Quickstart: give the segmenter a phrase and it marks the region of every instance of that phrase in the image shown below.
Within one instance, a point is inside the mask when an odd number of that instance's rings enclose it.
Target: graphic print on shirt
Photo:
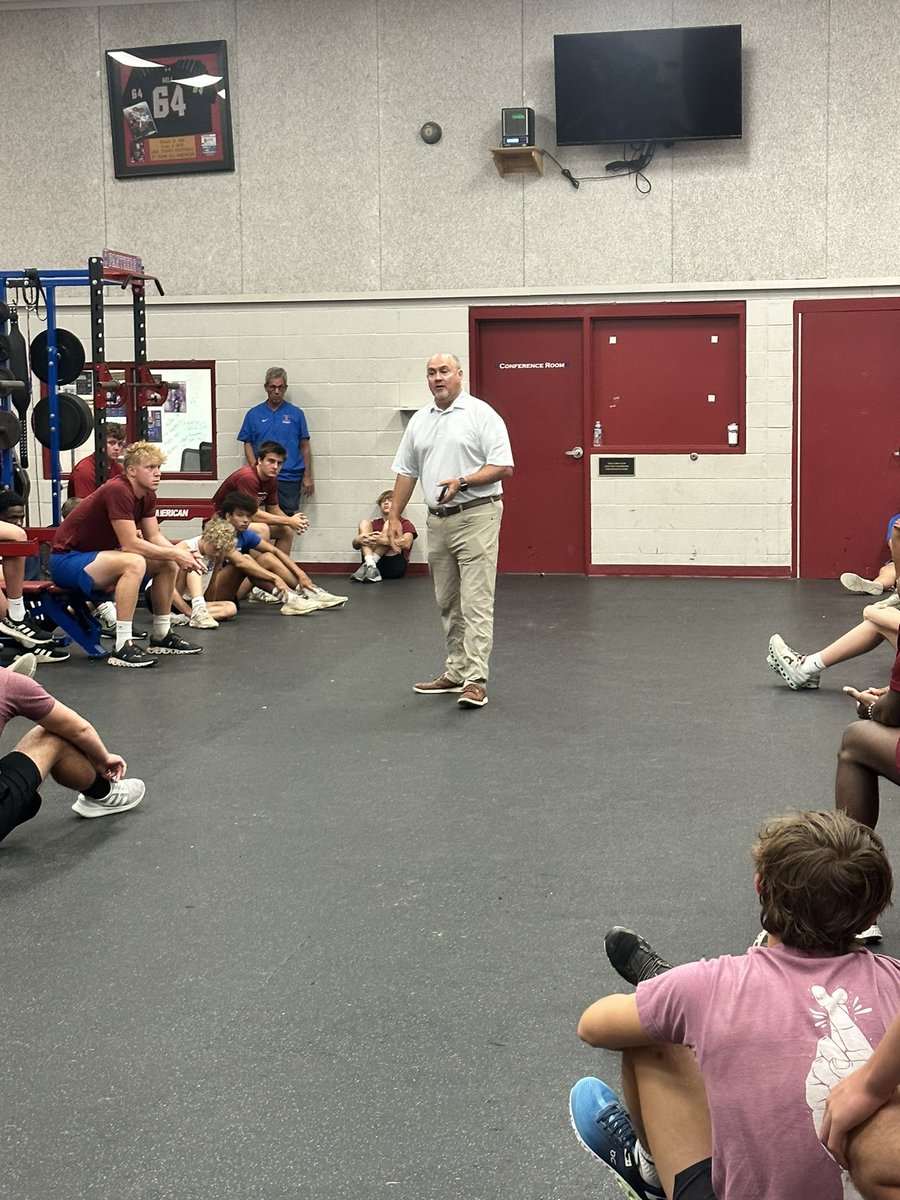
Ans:
[[[810,990],[819,1007],[809,1009],[816,1026],[826,1031],[817,1043],[816,1054],[806,1079],[806,1098],[813,1115],[814,1126],[818,1133],[824,1114],[826,1100],[832,1088],[870,1058],[873,1053],[873,1048],[852,1017],[873,1011],[863,1006],[857,996],[850,1003],[848,993],[839,987],[830,995],[824,987],[815,984]],[[860,1194],[853,1184],[847,1171],[841,1171],[844,1200],[861,1200]]]

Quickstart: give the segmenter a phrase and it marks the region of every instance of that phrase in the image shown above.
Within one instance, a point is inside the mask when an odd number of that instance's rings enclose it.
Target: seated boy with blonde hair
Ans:
[[[117,614],[115,648],[106,659],[110,666],[133,668],[155,667],[158,655],[193,655],[202,649],[180,638],[171,628],[172,602],[178,570],[201,572],[204,566],[198,555],[169,541],[161,531],[156,516],[156,497],[165,456],[158,446],[148,442],[136,442],[125,449],[122,476],[108,481],[81,502],[60,525],[53,542],[49,569],[56,585],[91,595],[94,591],[114,593]],[[143,582],[146,576],[152,576],[153,629],[146,651],[133,643],[133,614]]]
[[[231,524],[222,518],[214,517],[206,523],[201,534],[177,544],[203,559],[204,567],[202,573],[179,570],[172,606],[176,611],[190,618],[188,623],[192,628],[205,629],[217,628],[220,622],[233,619],[237,614],[237,604],[230,600],[206,600],[206,594],[215,573],[235,550],[237,535]]]

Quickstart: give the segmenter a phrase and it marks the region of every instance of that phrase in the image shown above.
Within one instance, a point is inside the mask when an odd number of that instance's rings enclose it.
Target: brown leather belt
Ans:
[[[498,502],[502,500],[502,495],[492,495],[471,500],[464,504],[452,506],[445,506],[435,509],[429,509],[429,514],[439,518],[445,518],[482,505]]]

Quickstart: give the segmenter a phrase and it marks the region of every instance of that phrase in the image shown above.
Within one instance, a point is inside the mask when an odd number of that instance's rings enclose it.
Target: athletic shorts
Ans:
[[[900,518],[900,513],[899,513],[892,516],[888,522],[886,539],[889,546],[891,544],[893,529],[895,524]]]
[[[712,1188],[711,1175],[711,1158],[707,1158],[696,1163],[675,1175],[672,1200],[718,1200]]]
[[[397,554],[389,556],[381,556],[378,561],[378,568],[383,580],[393,580],[403,578],[407,571],[407,561],[403,554]]]
[[[69,551],[51,554],[49,566],[52,580],[58,586],[81,592],[89,597],[98,586],[85,569],[88,565],[92,564],[100,552],[96,551],[88,552]]]
[[[15,750],[0,758],[0,842],[16,827],[33,818],[40,809],[41,801],[39,790],[42,780],[40,772],[32,759],[25,754]]]
[[[291,516],[297,512],[300,506],[300,494],[304,470],[298,479],[293,480],[278,478],[278,500],[279,506],[286,515]]]

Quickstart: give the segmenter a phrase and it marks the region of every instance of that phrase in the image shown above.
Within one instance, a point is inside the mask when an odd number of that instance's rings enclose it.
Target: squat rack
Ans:
[[[160,295],[166,294],[156,276],[145,275],[139,260],[131,256],[110,254],[110,260],[126,260],[135,267],[107,264],[105,255],[90,257],[86,269],[0,271],[0,302],[6,302],[9,290],[23,293],[30,288],[45,299],[46,311],[47,357],[47,390],[50,424],[50,477],[52,489],[52,523],[57,526],[60,521],[60,431],[56,293],[59,287],[88,287],[91,331],[91,360],[83,369],[92,371],[94,379],[94,442],[98,484],[105,480],[107,472],[106,439],[106,406],[119,402],[133,388],[138,408],[138,437],[146,437],[147,406],[158,399],[157,386],[147,366],[145,282],[152,279]],[[105,342],[104,287],[118,284],[124,291],[130,287],[132,295],[134,356],[122,387],[113,381],[106,363]],[[11,450],[3,450],[0,456],[0,483],[11,488],[13,480],[13,458]],[[7,332],[7,322],[1,322],[0,332]]]

